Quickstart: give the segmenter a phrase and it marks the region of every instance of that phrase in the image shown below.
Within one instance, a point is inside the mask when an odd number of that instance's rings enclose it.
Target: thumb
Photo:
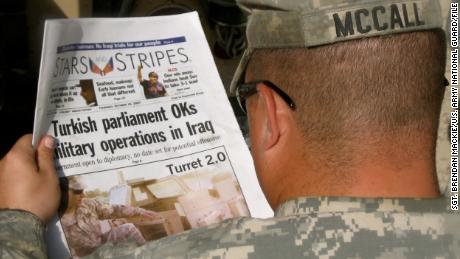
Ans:
[[[54,155],[55,139],[49,135],[45,135],[41,140],[38,146],[37,151],[37,156],[39,172],[45,174],[51,174],[55,175],[54,159]]]

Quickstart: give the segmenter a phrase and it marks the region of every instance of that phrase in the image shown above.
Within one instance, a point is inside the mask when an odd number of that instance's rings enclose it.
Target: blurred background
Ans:
[[[32,131],[42,44],[44,23],[45,19],[60,18],[103,17],[128,17],[178,14],[193,11],[198,12],[211,50],[221,78],[227,91],[232,77],[246,44],[244,32],[245,31],[246,17],[236,5],[235,0],[113,0],[109,1],[105,0],[0,0],[0,130],[1,134],[0,149],[0,158],[5,154],[19,137]],[[244,123],[245,119],[238,109],[235,98],[229,98],[240,122]]]

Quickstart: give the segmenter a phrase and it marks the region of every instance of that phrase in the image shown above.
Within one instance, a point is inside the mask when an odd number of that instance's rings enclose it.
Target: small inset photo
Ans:
[[[153,71],[149,72],[148,75],[148,80],[144,80],[142,76],[142,67],[140,64],[138,67],[138,79],[140,84],[143,88],[146,99],[150,99],[155,98],[162,97],[166,95],[166,90],[163,84],[159,81],[159,77],[157,73]]]
[[[87,106],[97,106],[97,102],[96,95],[94,89],[93,80],[91,79],[87,79],[83,80],[80,80],[78,85],[75,86],[81,88],[80,96],[85,100]]]

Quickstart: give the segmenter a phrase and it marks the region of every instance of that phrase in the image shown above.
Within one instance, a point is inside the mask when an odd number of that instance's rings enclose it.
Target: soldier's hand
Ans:
[[[28,211],[36,215],[45,223],[49,221],[57,211],[60,199],[60,191],[58,178],[54,166],[53,158],[54,154],[54,140],[51,136],[46,136],[42,138],[35,153],[31,145],[32,139],[32,135],[25,135],[17,141],[13,147],[0,162],[0,208],[17,209]]]
[[[114,228],[122,225],[128,223],[128,220],[126,219],[121,218],[119,219],[114,219],[109,221],[110,224],[112,228]]]
[[[152,219],[164,219],[161,215],[155,212],[148,210],[144,210],[141,215],[144,217]]]

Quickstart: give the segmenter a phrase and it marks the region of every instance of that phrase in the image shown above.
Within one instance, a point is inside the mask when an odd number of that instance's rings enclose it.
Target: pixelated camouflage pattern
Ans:
[[[438,28],[442,29],[445,24],[441,14],[441,7],[438,0],[307,0],[238,0],[238,5],[249,14],[246,32],[248,46],[241,59],[230,86],[230,92],[235,94],[236,86],[241,80],[253,50],[263,48],[310,47],[366,37],[380,36],[389,34]],[[352,34],[337,36],[335,23],[333,17],[334,13],[344,22],[347,11],[353,13],[359,9],[367,10],[370,15],[360,16],[362,23],[366,25],[373,24],[372,9],[377,6],[384,6],[386,11],[378,14],[380,24],[390,23],[391,18],[390,7],[393,3],[402,11],[402,4],[406,6],[407,16],[414,21],[416,15],[425,24],[410,26],[396,26],[392,28],[388,25],[386,29],[378,30],[373,26],[370,31],[363,33],[356,32]],[[417,15],[413,6],[414,2],[417,6]],[[353,24],[357,25],[353,15]]]
[[[143,246],[136,246],[134,242],[119,243],[115,245],[107,243],[87,258],[258,258],[424,258],[456,258],[460,253],[460,216],[446,211],[446,198],[424,200],[406,199],[316,198],[298,198],[282,204],[276,213],[276,217],[266,220],[246,218],[231,219],[218,224],[196,229],[148,243]]]
[[[45,228],[37,216],[36,216],[31,213],[19,210],[6,210],[2,209],[0,212],[0,258],[4,259],[11,258],[46,258],[46,248],[44,240],[44,236]]]
[[[123,240],[132,237],[138,243],[145,243],[141,233],[133,224],[126,224],[113,228],[106,238],[102,232],[100,224],[101,220],[125,218],[142,215],[144,209],[129,206],[119,205],[112,205],[106,204],[95,199],[83,199],[82,203],[76,211],[75,216],[64,214],[61,219],[61,223],[72,254],[80,256],[87,255],[93,251],[108,240],[113,241]]]
[[[330,198],[316,198],[310,197],[291,200],[282,204],[276,212],[275,218],[263,219],[240,218],[227,220],[221,223],[184,232],[178,235],[168,237],[139,246],[133,241],[114,244],[106,243],[87,258],[265,258],[422,258],[457,258],[460,253],[460,216],[447,210],[449,205],[446,198],[416,200],[412,199]],[[0,211],[0,258],[46,257],[43,235],[43,227],[37,218],[26,212],[8,211]]]

